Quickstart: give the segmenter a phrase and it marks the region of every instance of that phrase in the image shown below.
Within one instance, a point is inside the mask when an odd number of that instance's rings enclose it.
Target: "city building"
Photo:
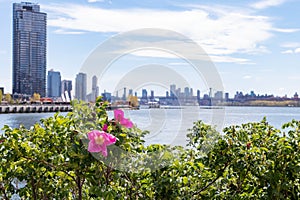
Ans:
[[[111,102],[112,101],[112,97],[111,93],[104,91],[105,92],[101,94],[103,98],[104,102],[105,101]]]
[[[79,73],[76,75],[75,84],[75,97],[76,99],[86,101],[87,89],[87,75],[84,73]]]
[[[176,95],[176,86],[177,85],[174,84],[170,85],[170,94],[171,98],[174,98]]]
[[[140,103],[141,105],[149,103],[148,102],[148,93],[146,89],[142,89],[142,97],[140,99]]]
[[[193,88],[190,88],[190,97],[191,97],[195,96],[193,94]]]
[[[217,91],[214,95],[214,99],[217,100],[223,100],[223,91]]]
[[[126,90],[126,87],[124,87],[123,90],[123,98],[122,98],[125,102],[127,98]]]
[[[86,100],[90,102],[95,102],[97,97],[99,96],[99,87],[97,86],[98,78],[94,75],[92,78],[92,92],[87,95]]]
[[[56,71],[53,71],[53,69],[49,71],[48,70],[47,81],[47,96],[50,97],[61,97],[61,76],[60,72]]]
[[[129,89],[128,95],[131,96],[133,96],[133,89]]]
[[[98,78],[95,76],[93,76],[92,79],[92,97],[91,101],[95,102],[97,97],[99,96],[99,87],[97,86],[98,82]]]
[[[150,99],[152,101],[154,101],[155,96],[154,95],[154,90],[151,90]]]
[[[293,97],[294,99],[298,99],[299,97],[300,96],[296,93],[298,92],[296,92]]]
[[[200,100],[201,98],[201,94],[200,90],[197,90],[197,100]]]
[[[13,3],[13,56],[13,94],[30,95],[37,93],[44,97],[46,94],[46,46],[47,14],[40,11],[40,6],[37,4],[27,2]]]
[[[184,96],[187,97],[185,98],[190,97],[190,88],[189,87],[185,87],[184,90]]]
[[[146,89],[142,89],[142,97],[143,99],[147,99],[148,98],[147,91]]]
[[[68,102],[68,101],[72,100],[72,94],[71,96],[72,86],[72,81],[70,80],[63,80],[61,83],[61,89],[62,95],[61,95],[64,100]]]
[[[225,102],[229,101],[229,93],[227,91],[225,94]]]

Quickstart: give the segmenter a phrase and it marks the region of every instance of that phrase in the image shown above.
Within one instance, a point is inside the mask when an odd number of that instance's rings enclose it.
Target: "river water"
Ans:
[[[221,132],[223,128],[232,125],[236,125],[244,123],[261,121],[265,116],[270,124],[277,128],[281,128],[283,124],[292,120],[293,119],[300,120],[300,108],[296,107],[219,107],[215,108],[201,107],[192,107],[174,108],[170,107],[170,109],[152,109],[126,110],[125,113],[126,117],[130,118],[138,127],[144,130],[149,130],[150,132],[145,139],[147,144],[155,143],[177,145],[184,145],[186,142],[186,137],[187,129],[192,127],[194,121],[201,120],[206,123],[214,125]],[[41,119],[53,116],[54,113],[24,113],[20,114],[0,114],[0,127],[7,125],[14,128],[22,124],[28,128]],[[109,116],[113,118],[113,112],[109,111]],[[62,113],[60,114],[64,115],[67,113]]]

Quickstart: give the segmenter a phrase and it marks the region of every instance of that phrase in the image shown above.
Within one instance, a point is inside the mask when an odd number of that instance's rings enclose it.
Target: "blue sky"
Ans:
[[[300,1],[296,0],[229,0],[225,1],[217,0],[180,0],[142,0],[57,0],[50,1],[38,0],[42,11],[48,14],[47,70],[53,69],[61,72],[63,79],[74,79],[76,75],[81,69],[84,62],[95,48],[115,34],[142,28],[162,28],[178,32],[193,40],[204,49],[215,65],[221,77],[225,92],[229,92],[232,96],[237,90],[246,93],[252,90],[259,94],[271,93],[280,96],[286,95],[291,96],[296,92],[300,93],[299,83],[300,79]],[[18,1],[0,0],[0,25],[1,29],[0,40],[0,86],[4,86],[6,91],[11,91],[12,64],[11,60],[12,28],[12,3]],[[167,65],[183,63],[178,59],[162,54],[157,58],[157,52],[142,51],[129,58],[124,58],[114,64],[127,67],[141,65],[147,60],[152,63],[156,62]],[[100,80],[100,90],[111,90],[109,82],[118,77],[108,76]],[[188,72],[178,69],[195,82],[199,81],[191,76]],[[192,86],[204,90],[201,86]],[[141,62],[136,61],[143,58]]]

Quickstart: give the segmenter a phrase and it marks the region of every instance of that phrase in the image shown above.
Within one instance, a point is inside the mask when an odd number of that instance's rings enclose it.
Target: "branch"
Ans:
[[[205,190],[217,181],[223,174],[225,170],[229,164],[230,163],[226,163],[222,170],[221,169],[222,173],[214,179],[209,184],[202,188],[200,190],[193,193],[192,196],[200,194],[201,192]]]
[[[38,160],[27,157],[24,157],[25,159],[35,162],[41,163],[46,165],[57,170],[57,167],[61,167],[59,165],[57,166],[43,160]],[[63,172],[68,176],[72,178],[72,180],[76,182],[76,178],[69,174],[67,171],[61,169],[58,171],[62,171]]]
[[[5,190],[5,189],[2,182],[0,182],[0,188],[3,192],[4,196],[4,199],[9,200],[9,198],[8,198],[6,193]]]

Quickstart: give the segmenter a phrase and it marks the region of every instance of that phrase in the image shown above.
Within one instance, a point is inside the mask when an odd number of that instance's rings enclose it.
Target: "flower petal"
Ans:
[[[107,146],[106,145],[102,145],[101,148],[101,152],[104,157],[107,157],[108,153],[107,152]]]
[[[122,125],[128,128],[132,128],[133,127],[133,123],[128,119],[127,120],[124,116],[124,112],[122,110],[116,109],[115,111],[114,109],[114,114],[115,120],[121,124]]]
[[[106,124],[104,124],[102,128],[102,130],[106,132],[108,128],[108,125]]]
[[[127,128],[132,128],[133,127],[133,123],[128,119],[126,119],[124,118],[121,122],[120,120],[120,124],[126,127]]]
[[[116,141],[116,137],[108,133],[104,133],[104,135],[103,135],[105,139],[105,142],[103,142],[107,145],[110,145],[115,143]]]
[[[89,144],[88,145],[88,151],[91,152],[100,152],[101,150],[101,149],[100,145],[96,144],[94,140],[90,140]]]
[[[89,141],[90,139],[88,146],[88,151],[91,152],[101,152],[104,157],[107,157],[107,146],[108,146],[115,143],[117,139],[116,137],[110,134],[103,131],[95,130],[94,130],[88,133],[88,135]],[[99,136],[103,137],[104,140],[102,144],[100,145],[96,143],[96,138],[101,137]]]
[[[86,135],[88,135],[88,138],[91,142],[91,140],[95,140],[96,135],[97,136],[100,136],[100,131],[96,130],[94,130],[90,132]]]
[[[123,119],[124,118],[124,114],[123,110],[117,109],[115,110],[114,111],[114,117],[116,121],[119,121]]]

